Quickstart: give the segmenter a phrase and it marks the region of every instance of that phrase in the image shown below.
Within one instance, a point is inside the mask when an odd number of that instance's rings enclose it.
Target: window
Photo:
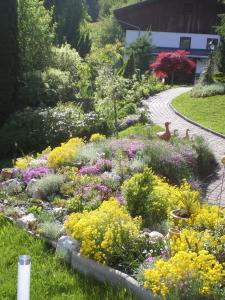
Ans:
[[[218,39],[210,38],[208,38],[207,41],[206,49],[209,50],[210,50],[210,44],[212,43],[215,47],[216,50],[218,43]]]
[[[191,45],[191,37],[181,37],[180,40],[180,48],[183,49],[188,49],[186,50],[190,49]]]

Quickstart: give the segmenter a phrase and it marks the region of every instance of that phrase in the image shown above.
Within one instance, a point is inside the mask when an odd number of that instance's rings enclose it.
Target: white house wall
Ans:
[[[185,33],[163,32],[151,32],[152,44],[157,47],[175,48],[179,48],[180,44],[180,38],[183,37],[191,37],[191,49],[206,49],[207,41],[207,39],[213,39],[217,38],[219,41],[219,37],[218,35],[208,34],[201,34]],[[138,36],[142,35],[147,32],[141,31],[131,30],[127,30],[126,33],[126,46],[128,46],[138,38]]]

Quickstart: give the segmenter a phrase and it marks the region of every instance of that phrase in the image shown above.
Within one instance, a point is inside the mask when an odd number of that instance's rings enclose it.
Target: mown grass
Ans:
[[[90,278],[85,277],[77,273],[72,270],[58,259],[52,250],[46,247],[45,243],[29,235],[16,227],[0,215],[0,300],[9,300],[16,299],[17,267],[18,256],[22,254],[26,254],[31,256],[32,260],[31,287],[31,300],[38,300],[42,299],[49,300],[105,300],[121,300],[134,299],[130,292],[129,292],[124,289],[117,290],[109,285],[101,284]]]
[[[149,127],[146,126],[146,125],[138,123],[132,126],[131,126],[124,130],[118,133],[120,138],[136,136],[135,137],[141,136],[144,137],[152,136],[156,135],[157,132],[162,131],[162,128],[159,126],[154,124]]]
[[[191,98],[190,93],[186,93],[179,96],[173,100],[172,104],[175,109],[192,120],[197,122],[204,126],[213,130],[220,133],[225,134],[225,95],[220,95],[202,98]]]

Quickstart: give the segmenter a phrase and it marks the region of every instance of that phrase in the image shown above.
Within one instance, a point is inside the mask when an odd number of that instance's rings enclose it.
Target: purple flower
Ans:
[[[142,150],[144,148],[144,144],[143,142],[138,140],[124,139],[120,139],[118,140],[113,140],[110,144],[111,148],[115,151],[119,149],[120,149],[126,152],[129,158],[134,158],[138,151]]]
[[[121,205],[125,205],[125,200],[121,194],[117,194],[115,197],[117,201],[118,199],[118,201]]]
[[[109,188],[105,185],[99,183],[99,184],[96,185],[96,189],[103,193],[104,194],[108,194],[109,192]]]
[[[23,175],[23,181],[27,184],[34,178],[39,178],[46,175],[50,174],[54,171],[53,170],[46,167],[37,167],[33,168],[31,167],[27,169]]]
[[[109,171],[112,169],[112,162],[110,160],[104,159],[100,159],[96,162],[95,166],[102,172]]]
[[[83,166],[78,172],[79,175],[83,175],[88,174],[96,175],[100,173],[100,169],[95,165],[93,166]]]

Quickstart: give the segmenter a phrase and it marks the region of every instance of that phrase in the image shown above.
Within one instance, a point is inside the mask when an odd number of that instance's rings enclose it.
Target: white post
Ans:
[[[29,300],[30,298],[30,282],[31,264],[31,260],[30,256],[26,255],[23,255],[19,257],[18,266],[18,277],[17,296],[17,300]]]

